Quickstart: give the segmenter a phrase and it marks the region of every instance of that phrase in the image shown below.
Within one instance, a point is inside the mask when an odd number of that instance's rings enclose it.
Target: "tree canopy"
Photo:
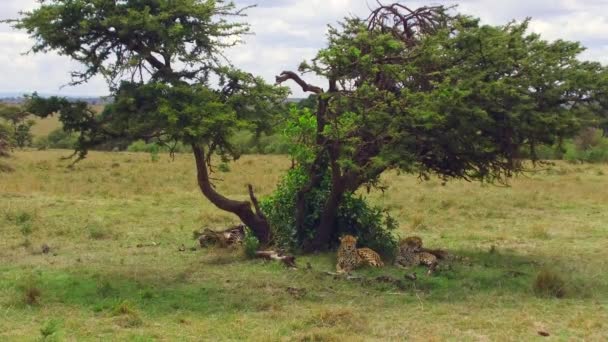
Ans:
[[[454,9],[437,6],[412,9],[399,3],[377,6],[367,18],[350,17],[329,29],[327,46],[319,51],[312,61],[300,64],[300,73],[312,73],[328,80],[325,88],[307,83],[297,72],[285,71],[276,78],[278,84],[291,80],[315,96],[300,109],[293,108],[286,128],[296,146],[292,149],[298,181],[290,183],[294,191],[286,197],[292,204],[273,209],[286,211],[276,217],[294,218],[294,231],[308,249],[324,249],[333,242],[340,225],[339,208],[366,208],[361,202],[354,201],[352,195],[360,186],[375,186],[382,172],[393,169],[416,174],[424,178],[434,175],[444,178],[499,182],[524,169],[520,153],[526,148],[534,160],[537,145],[558,143],[607,112],[608,71],[599,63],[579,61],[578,56],[583,49],[578,43],[559,40],[550,43],[527,31],[528,21],[497,26],[482,25],[477,18],[456,14]],[[237,215],[264,244],[271,241],[271,225],[249,186],[250,202],[227,199],[214,189],[210,175],[213,154],[225,159],[239,157],[229,138],[238,129],[250,129],[259,132],[273,128],[274,118],[284,110],[285,89],[267,84],[260,78],[234,68],[223,56],[224,49],[238,44],[242,35],[249,33],[249,26],[239,20],[245,13],[231,2],[216,0],[48,0],[10,23],[34,37],[33,52],[54,51],[80,62],[85,69],[72,73],[72,84],[84,83],[98,74],[106,78],[114,101],[98,116],[86,104],[55,97],[47,99],[32,95],[27,110],[43,117],[58,112],[66,130],[80,134],[76,149],[81,159],[91,147],[116,139],[151,139],[168,144],[182,142],[193,147],[201,192],[218,207]],[[378,222],[378,213],[367,215],[369,222]]]
[[[106,78],[114,101],[98,116],[83,102],[73,102],[60,97],[42,98],[35,94],[29,98],[28,110],[42,117],[58,113],[66,131],[79,133],[76,149],[79,158],[84,158],[89,149],[112,140],[135,139],[151,140],[170,145],[180,142],[192,146],[196,161],[199,184],[204,195],[220,208],[234,213],[245,223],[251,227],[262,242],[270,240],[270,229],[259,211],[254,212],[249,201],[231,200],[218,193],[213,186],[209,174],[213,154],[223,159],[238,158],[238,152],[231,144],[229,138],[237,129],[268,130],[272,125],[272,117],[281,110],[287,93],[286,89],[267,84],[263,79],[234,68],[223,55],[224,49],[238,44],[242,35],[249,32],[249,25],[240,22],[244,8],[237,8],[233,3],[219,0],[149,0],[127,1],[101,0],[48,0],[30,12],[22,13],[21,18],[10,21],[16,29],[26,30],[35,41],[32,52],[54,51],[80,62],[86,70],[72,72],[72,84],[78,84],[100,75]],[[250,186],[250,198],[257,203]]]
[[[297,193],[297,230],[309,229],[303,221],[309,210],[305,194],[320,186],[324,175],[331,175],[331,188],[318,221],[314,223],[314,237],[310,243],[312,249],[326,248],[336,227],[337,208],[344,194],[355,191],[365,184],[373,185],[384,171],[392,169],[415,173],[425,178],[433,174],[446,180],[454,178],[487,181],[501,181],[522,170],[521,148],[529,148],[532,159],[536,159],[535,147],[541,144],[552,144],[574,133],[586,122],[591,122],[605,108],[608,91],[608,71],[600,64],[576,59],[583,50],[579,43],[563,41],[546,42],[539,35],[527,33],[528,21],[500,26],[481,25],[478,19],[462,15],[451,15],[452,11],[443,7],[422,7],[414,11],[398,3],[379,7],[367,18],[347,18],[337,27],[330,27],[327,47],[321,49],[313,60],[300,65],[299,72],[315,74],[327,79],[327,89],[306,83],[297,73],[287,71],[276,77],[278,83],[294,80],[304,91],[317,94],[319,99],[316,111],[317,127],[310,160],[301,160],[301,166],[307,170],[309,182]]]

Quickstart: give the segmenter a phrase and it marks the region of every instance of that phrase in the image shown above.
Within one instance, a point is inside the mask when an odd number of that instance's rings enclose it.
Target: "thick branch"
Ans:
[[[248,189],[251,201],[252,202],[255,209],[257,215],[263,218],[266,218],[262,211],[261,211],[258,200],[255,195],[253,190],[253,186],[250,184],[248,184]]]
[[[302,88],[304,92],[310,92],[314,93],[319,94],[323,93],[323,89],[321,88],[307,83],[303,80],[296,73],[289,71],[284,71],[278,76],[276,76],[276,85],[280,84],[290,79],[297,83]]]
[[[227,198],[216,191],[213,187],[211,183],[207,167],[204,151],[202,147],[196,144],[192,144],[192,148],[195,158],[197,170],[197,177],[199,186],[204,196],[212,202],[218,208],[232,213],[238,216],[244,224],[251,229],[262,245],[268,244],[271,238],[271,231],[270,226],[265,218],[253,212],[251,208],[251,204],[247,201],[238,201]]]

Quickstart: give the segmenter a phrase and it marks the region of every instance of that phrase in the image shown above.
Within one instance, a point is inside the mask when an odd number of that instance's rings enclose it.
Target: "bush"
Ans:
[[[534,291],[538,296],[543,297],[551,297],[562,298],[566,295],[565,282],[558,274],[552,271],[548,270],[541,270],[538,274],[534,281],[533,287]]]
[[[591,127],[587,127],[589,128],[582,129],[574,139],[573,141],[575,146],[577,150],[582,151],[588,150],[601,144],[603,139],[603,130]]]
[[[266,215],[273,229],[276,246],[293,250],[298,250],[304,242],[312,238],[319,222],[321,213],[330,189],[330,177],[325,177],[320,187],[308,193],[306,198],[306,202],[308,206],[307,215],[304,220],[306,229],[297,232],[295,218],[296,193],[307,181],[307,176],[301,168],[294,168],[289,171],[272,195],[262,200],[261,204],[262,210]],[[397,226],[395,221],[382,209],[370,206],[363,198],[351,193],[345,194],[338,212],[337,229],[331,239],[333,247],[338,247],[340,235],[350,234],[358,237],[359,245],[374,249],[385,257],[391,259],[396,251],[397,242],[391,231]]]
[[[48,148],[65,149],[73,149],[77,142],[78,138],[77,134],[73,133],[69,133],[65,131],[61,128],[60,128],[53,131],[47,136]]]
[[[47,341],[56,340],[58,341],[62,339],[59,338],[59,333],[61,326],[62,322],[56,319],[50,319],[52,320],[47,321],[44,325],[40,330],[41,336],[43,341]]]
[[[85,228],[87,232],[90,239],[95,240],[101,240],[108,239],[112,238],[113,234],[114,233],[110,230],[95,222],[94,222],[87,224],[86,228]]]
[[[608,163],[608,138],[603,137],[596,145],[583,150],[578,147],[576,143],[570,143],[566,145],[566,151],[564,155],[564,160],[573,163],[585,162],[592,163]]]
[[[218,165],[218,170],[221,172],[225,173],[230,172],[230,167],[228,163],[223,162]]]
[[[32,274],[24,279],[19,285],[18,287],[22,292],[22,299],[24,304],[31,306],[35,306],[40,304],[40,300],[42,296],[42,292],[40,289],[40,280],[36,275]]]
[[[246,229],[246,233],[243,241],[244,253],[247,258],[251,259],[255,257],[255,253],[258,251],[260,244],[258,239],[252,233],[249,229]]]

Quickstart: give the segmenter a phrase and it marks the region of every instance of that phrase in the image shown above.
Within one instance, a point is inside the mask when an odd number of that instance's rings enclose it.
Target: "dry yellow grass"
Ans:
[[[437,179],[421,183],[415,177],[390,173],[382,177],[391,188],[385,193],[374,192],[368,195],[372,202],[387,208],[400,223],[399,235],[420,234],[427,246],[449,248],[469,258],[473,266],[455,265],[453,269],[427,278],[420,269],[418,281],[405,291],[386,284],[366,284],[335,280],[320,273],[334,268],[332,254],[299,257],[300,264],[312,263],[313,271],[290,271],[277,264],[245,260],[239,251],[205,250],[178,252],[179,245],[194,246],[190,232],[203,226],[221,226],[236,222],[235,218],[214,208],[203,198],[196,185],[192,156],[178,154],[173,162],[165,155],[156,163],[145,153],[94,153],[70,170],[60,158],[70,151],[18,151],[10,161],[17,171],[0,177],[0,340],[33,340],[40,337],[41,329],[58,319],[55,337],[61,340],[235,340],[280,341],[404,340],[421,341],[460,340],[532,340],[543,330],[557,340],[608,340],[608,208],[608,166],[561,164],[514,179],[510,188],[455,181],[443,186]],[[246,183],[253,183],[260,197],[270,193],[290,162],[283,156],[246,156],[231,166],[230,173],[216,173],[218,190],[233,198],[246,198]],[[568,289],[563,299],[537,297],[532,287],[538,273],[548,269],[563,278]],[[391,268],[358,271],[369,278],[383,273],[402,278],[403,270]],[[39,305],[29,306],[23,302],[24,291],[40,289]],[[303,298],[293,298],[287,290],[288,286],[306,289]],[[44,242],[52,248],[49,254],[41,254],[40,247]],[[137,248],[138,243],[160,243],[155,247]]]

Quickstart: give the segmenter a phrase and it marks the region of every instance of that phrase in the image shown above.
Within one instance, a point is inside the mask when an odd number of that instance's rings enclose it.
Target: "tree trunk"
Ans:
[[[336,228],[338,211],[344,192],[343,187],[335,188],[337,187],[332,187],[329,197],[328,197],[323,210],[320,221],[313,239],[307,247],[306,245],[308,251],[317,251],[326,250],[331,244],[330,240]]]
[[[332,181],[330,193],[327,199],[314,237],[310,245],[310,249],[315,250],[326,250],[330,245],[332,234],[336,228],[338,211],[341,201],[346,190],[346,178],[342,176],[341,168],[337,160],[339,147],[339,143],[334,140],[328,148],[328,154],[331,173],[331,181]]]
[[[306,202],[306,195],[311,191],[319,187],[323,178],[325,172],[328,166],[327,159],[324,154],[320,153],[308,170],[308,183],[298,190],[296,194],[295,217],[296,231],[300,240],[303,242],[308,234],[305,222],[306,214],[308,213],[309,209]]]
[[[269,223],[259,209],[251,187],[249,189],[252,200],[255,205],[256,213],[252,209],[252,204],[248,201],[239,201],[228,199],[216,191],[211,184],[207,167],[204,150],[201,146],[192,143],[192,147],[195,158],[197,170],[197,178],[199,186],[204,196],[220,209],[230,212],[238,216],[243,223],[249,227],[260,242],[262,246],[268,245],[271,239],[271,231]]]

